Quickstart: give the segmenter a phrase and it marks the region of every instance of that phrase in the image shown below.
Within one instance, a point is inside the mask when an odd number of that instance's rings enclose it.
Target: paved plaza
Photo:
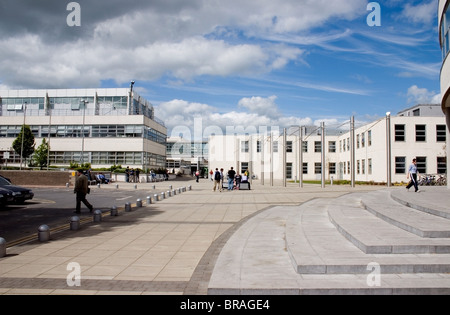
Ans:
[[[7,256],[0,259],[0,294],[139,294],[188,295],[265,293],[274,294],[299,294],[298,279],[287,283],[286,278],[298,277],[294,267],[286,249],[286,229],[297,230],[294,222],[298,222],[299,206],[319,202],[313,209],[322,209],[321,200],[332,201],[355,193],[362,194],[384,190],[383,186],[334,186],[306,185],[299,189],[298,184],[288,183],[288,187],[253,184],[251,190],[212,192],[212,181],[204,179],[197,183],[193,180],[138,184],[136,188],[142,191],[143,207],[133,207],[132,212],[126,212],[119,206],[119,216],[112,217],[105,213],[101,222],[84,223],[78,232],[67,229],[52,234],[49,242],[34,241],[7,249]],[[167,191],[170,184],[175,189],[192,185],[192,190],[180,193],[152,204],[146,204],[146,197],[154,192],[152,185],[156,185],[156,191]],[[252,251],[251,242],[265,243],[265,252]],[[120,183],[120,189],[135,189],[133,184]],[[114,195],[115,185],[105,185],[100,189],[110,189]],[[77,270],[81,276],[79,283],[74,282]],[[443,277],[444,284],[450,287],[450,279]],[[257,277],[261,280],[252,287],[252,283]],[[273,241],[281,246],[275,250]],[[280,256],[278,252],[280,248],[285,250]],[[327,280],[320,279],[323,286]],[[295,249],[290,255],[295,255]]]

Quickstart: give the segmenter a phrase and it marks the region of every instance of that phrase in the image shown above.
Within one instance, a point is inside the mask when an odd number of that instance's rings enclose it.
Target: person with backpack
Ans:
[[[213,190],[215,193],[217,185],[219,187],[219,191],[222,192],[221,178],[221,174],[217,167],[214,173],[214,185]]]

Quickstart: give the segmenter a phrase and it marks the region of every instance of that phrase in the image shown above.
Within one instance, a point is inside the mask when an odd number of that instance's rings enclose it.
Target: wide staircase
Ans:
[[[430,188],[422,193],[407,192],[404,188],[350,194],[334,199],[315,199],[296,207],[278,206],[265,211],[250,219],[238,229],[228,241],[218,258],[211,279],[208,292],[212,294],[450,294],[450,204],[449,191],[445,189]]]

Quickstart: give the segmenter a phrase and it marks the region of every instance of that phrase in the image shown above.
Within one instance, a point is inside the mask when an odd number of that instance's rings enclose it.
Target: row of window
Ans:
[[[406,157],[402,156],[400,157],[395,157],[395,173],[398,174],[406,174],[408,170],[408,166]],[[432,171],[430,172],[433,173],[442,174],[446,174],[447,168],[447,163],[446,165],[447,160],[446,157],[437,157],[437,168],[436,172]],[[427,174],[428,172],[427,161],[427,157],[416,157],[417,163],[417,168],[420,174]]]
[[[427,125],[415,125],[415,142],[427,142]],[[406,142],[406,125],[396,124],[394,128],[395,134],[395,142]],[[436,142],[446,142],[446,125],[436,125],[436,132],[435,136]]]
[[[450,50],[450,9],[449,11],[447,6],[444,12],[441,25],[441,35],[442,49],[443,59],[445,59],[447,55]]]
[[[90,138],[139,138],[143,137],[149,140],[162,144],[166,144],[166,135],[154,129],[140,125],[97,125],[89,126],[71,125],[51,126],[50,129],[48,125],[46,126],[30,126],[33,135],[38,138],[83,138],[81,137]],[[23,126],[0,126],[0,138],[16,138],[19,134]]]
[[[166,163],[166,157],[146,152],[85,152],[84,155],[80,152],[60,152],[50,151],[49,162],[50,160],[50,165],[69,165],[70,163],[83,161],[86,163],[90,163],[94,165],[140,165],[160,167],[165,167]],[[9,153],[8,163],[20,163],[20,156],[14,152]],[[4,152],[0,152],[0,158],[4,160]]]
[[[249,141],[241,141],[241,153],[249,153]],[[322,141],[314,141],[314,153],[322,153]],[[328,153],[336,153],[336,141],[328,141]],[[286,153],[293,153],[293,141],[286,141]],[[272,153],[279,153],[279,142],[275,140],[272,144]],[[308,141],[303,141],[302,146],[302,152],[308,153]],[[261,153],[262,147],[261,141],[257,141],[257,153]]]

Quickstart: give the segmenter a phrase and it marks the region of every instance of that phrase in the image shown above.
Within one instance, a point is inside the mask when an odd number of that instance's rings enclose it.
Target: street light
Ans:
[[[86,104],[90,103],[88,102],[90,101],[82,100],[81,99],[80,103],[83,103],[83,117],[82,134],[82,149],[81,164],[84,164],[84,154],[85,136],[85,114]]]
[[[26,112],[27,108],[27,102],[25,102],[24,105],[24,117],[22,129],[21,149],[20,166],[20,170],[22,170],[23,156],[24,145],[25,131]]]
[[[391,187],[391,112],[387,112],[386,115],[386,132],[387,160],[387,187]]]

